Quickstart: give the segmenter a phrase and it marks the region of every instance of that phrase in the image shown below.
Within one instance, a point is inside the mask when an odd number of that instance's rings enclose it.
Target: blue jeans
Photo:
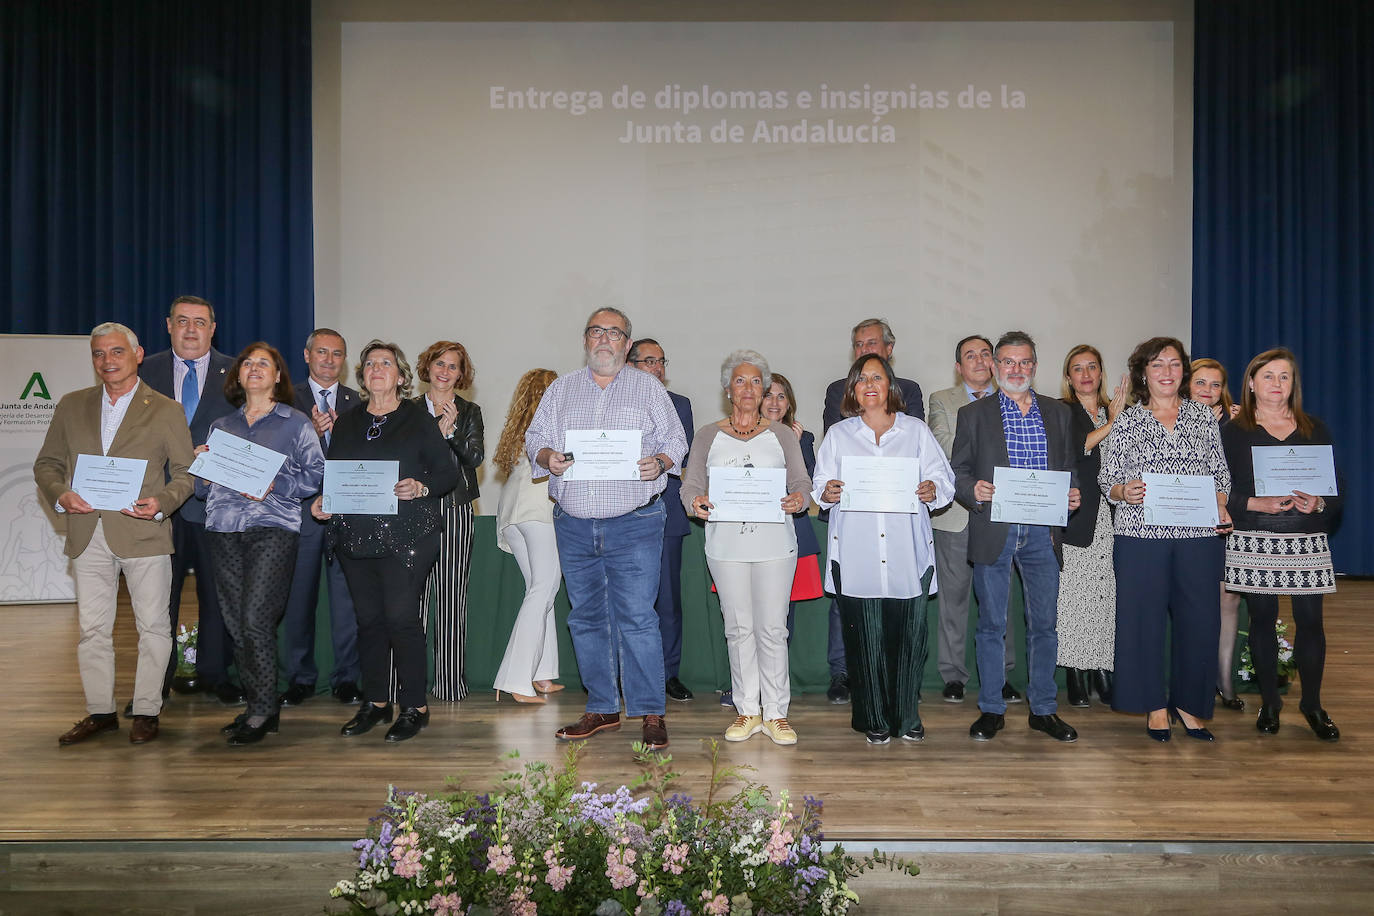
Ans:
[[[975,650],[980,684],[978,705],[982,712],[1004,714],[1007,706],[1001,692],[1005,683],[1005,637],[1007,626],[1007,607],[1013,562],[1020,572],[1026,604],[1026,636],[1029,673],[1026,695],[1032,715],[1055,714],[1057,689],[1054,679],[1057,656],[1057,604],[1060,570],[1047,526],[1011,525],[1004,548],[993,564],[973,564],[973,577],[979,608]]]
[[[661,500],[612,519],[574,518],[555,505],[553,516],[561,566],[571,607],[568,623],[582,681],[588,691],[587,713],[616,714],[620,711],[620,691],[624,693],[626,714],[631,717],[665,713],[663,650],[658,615],[655,611],[666,509]]]

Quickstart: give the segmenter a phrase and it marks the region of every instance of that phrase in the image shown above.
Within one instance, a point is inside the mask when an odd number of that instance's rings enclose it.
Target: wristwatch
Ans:
[[[660,475],[667,472],[667,466],[661,457],[655,455],[654,459],[658,465],[660,470]]]
[[[421,487],[420,494],[419,494],[421,498],[428,497],[430,492],[428,486],[422,484]]]

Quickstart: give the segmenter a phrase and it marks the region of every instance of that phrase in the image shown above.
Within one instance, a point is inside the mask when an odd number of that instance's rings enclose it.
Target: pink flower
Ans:
[[[559,864],[555,864],[549,868],[545,878],[546,883],[556,891],[561,892],[566,886],[575,871],[575,867],[570,867]]]
[[[630,866],[635,858],[634,850],[621,847],[613,847],[607,850],[606,861],[608,867],[604,873],[610,880],[613,888],[622,889],[633,885],[637,879],[637,875]]]
[[[488,848],[489,869],[503,876],[515,863],[510,843],[505,845],[493,845]]]
[[[664,856],[663,871],[678,875],[682,874],[687,858],[688,846],[685,842],[681,844],[669,844],[665,846],[663,854]]]
[[[433,910],[436,916],[462,916],[463,911],[461,898],[455,893],[433,895],[427,903],[428,907]]]
[[[702,890],[701,897],[704,902],[703,911],[711,916],[726,916],[730,908],[730,903],[728,898],[723,894],[716,894],[713,899],[710,890]]]
[[[789,847],[793,837],[791,832],[782,830],[782,820],[772,820],[770,825],[773,832],[765,848],[765,853],[772,864],[782,864],[789,856]]]
[[[418,847],[419,839],[418,834],[413,832],[393,838],[391,856],[396,864],[392,870],[398,877],[411,878],[419,874],[422,867],[421,859],[423,851]]]

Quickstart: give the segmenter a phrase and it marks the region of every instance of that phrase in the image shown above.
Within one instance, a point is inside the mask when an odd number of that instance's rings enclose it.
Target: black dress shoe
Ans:
[[[353,705],[360,703],[364,698],[362,693],[358,687],[353,681],[339,683],[331,691],[333,696],[342,703]]]
[[[667,680],[665,684],[665,690],[667,697],[673,700],[685,702],[693,699],[693,693],[681,681],[678,677],[672,677]]]
[[[883,745],[890,742],[890,734],[885,729],[878,731],[870,731],[866,732],[866,740],[868,744],[879,745]]]
[[[250,715],[246,712],[240,714],[219,730],[226,738],[230,736],[241,727],[246,726]],[[263,727],[270,733],[276,734],[279,730],[279,713],[268,718]]]
[[[1054,714],[1043,715],[1031,714],[1028,719],[1029,727],[1034,730],[1040,731],[1061,742],[1068,743],[1076,742],[1078,736],[1076,730]]]
[[[266,719],[262,724],[256,727],[249,725],[246,715],[242,717],[243,721],[235,720],[236,726],[228,736],[227,744],[231,746],[244,746],[260,742],[268,734],[276,734],[279,729],[279,714],[275,714]]]
[[[1266,704],[1261,706],[1256,721],[1256,729],[1262,733],[1272,735],[1277,733],[1280,727],[1279,707]]]
[[[845,673],[832,676],[830,685],[827,691],[827,698],[830,703],[836,705],[842,705],[850,702],[850,692],[848,675]]]
[[[1010,703],[1018,703],[1023,702],[1023,695],[1008,683],[1004,683],[1002,690],[1002,696],[1005,702]]]
[[[956,681],[950,681],[945,684],[942,695],[945,702],[958,703],[963,701],[965,697],[965,686],[962,682]]]
[[[919,724],[907,731],[901,736],[903,740],[914,742],[919,742],[924,740],[926,736],[923,724]]]
[[[428,710],[421,712],[418,708],[408,707],[398,715],[396,721],[387,732],[384,740],[389,743],[396,743],[410,739],[427,727],[430,718]]]
[[[1224,707],[1236,711],[1244,711],[1245,707],[1245,703],[1243,699],[1237,696],[1227,697],[1220,688],[1217,688],[1217,702]]]
[[[1067,698],[1068,705],[1078,708],[1090,708],[1088,681],[1088,673],[1081,669],[1064,667]]]
[[[231,706],[239,706],[246,705],[246,697],[242,689],[231,682],[225,682],[215,686],[211,692],[222,705]]]
[[[1002,730],[1004,726],[1004,715],[983,712],[969,729],[970,738],[980,741],[990,741],[998,731]]]
[[[1091,690],[1097,693],[1099,699],[1103,704],[1111,705],[1114,680],[1114,675],[1112,671],[1100,669],[1089,672],[1088,680]]]
[[[315,695],[315,684],[292,683],[280,696],[278,701],[280,706],[289,707],[299,706]]]
[[[349,737],[363,734],[370,730],[379,722],[391,722],[393,714],[393,709],[390,703],[383,706],[377,706],[369,702],[364,702],[358,711],[341,729],[341,735]]]
[[[1314,712],[1303,711],[1304,716],[1317,737],[1321,740],[1333,742],[1339,740],[1340,734],[1337,728],[1324,710],[1320,708]]]

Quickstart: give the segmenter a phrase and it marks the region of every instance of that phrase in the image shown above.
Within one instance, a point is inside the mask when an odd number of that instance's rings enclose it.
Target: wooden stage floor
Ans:
[[[876,842],[932,853],[914,856],[927,870],[915,887],[938,888],[943,873],[957,889],[976,881],[984,897],[942,896],[951,912],[1053,912],[1074,899],[1088,906],[1109,883],[1122,895],[1119,909],[1185,912],[1205,905],[1184,892],[1176,906],[1148,906],[1142,892],[1178,878],[1169,849],[1201,854],[1214,845],[1221,863],[1235,850],[1229,899],[1254,911],[1277,901],[1263,876],[1278,854],[1315,883],[1290,898],[1296,908],[1321,898],[1330,912],[1374,909],[1374,658],[1374,581],[1344,581],[1327,607],[1328,657],[1324,703],[1343,733],[1335,745],[1316,741],[1290,697],[1278,736],[1261,736],[1254,728],[1255,697],[1244,714],[1219,708],[1211,725],[1219,740],[1211,746],[1176,735],[1169,745],[1147,740],[1141,719],[1100,708],[1062,712],[1081,734],[1077,744],[1063,746],[1025,728],[1026,706],[1011,706],[1007,729],[990,743],[975,743],[966,736],[977,703],[948,704],[933,696],[923,705],[927,741],[872,747],[849,728],[848,707],[833,707],[818,695],[795,698],[791,718],[801,737],[795,748],[777,748],[760,735],[743,744],[722,744],[723,760],[755,766],[758,782],[823,798],[828,837],[860,850]],[[75,608],[70,605],[0,607],[0,665],[7,674],[10,731],[0,746],[0,835],[7,872],[19,882],[27,863],[50,877],[63,849],[111,850],[109,842],[168,841],[217,860],[244,841],[347,841],[361,836],[390,784],[420,790],[438,790],[451,775],[485,788],[512,765],[505,753],[557,763],[564,750],[552,732],[581,713],[583,694],[567,690],[542,707],[499,703],[488,693],[457,703],[433,703],[430,729],[410,743],[387,747],[380,731],[353,740],[337,735],[351,711],[325,695],[283,713],[281,733],[252,748],[228,749],[217,730],[237,712],[206,698],[173,696],[163,713],[161,738],[143,747],[130,746],[126,729],[65,749],[55,739],[85,712],[75,661]],[[681,792],[699,794],[710,766],[703,739],[719,735],[732,717],[711,695],[670,707],[668,721]],[[580,767],[583,778],[609,786],[627,782],[637,772],[628,753],[638,722],[588,742]],[[120,608],[117,695],[121,702],[131,693],[135,640],[127,608]],[[315,886],[347,875],[347,852],[306,856]],[[1047,904],[1023,896],[1052,867]],[[269,912],[228,906],[220,893],[220,906],[171,912]],[[101,912],[100,908],[45,909],[30,902],[29,912]],[[865,907],[864,912],[904,912],[899,891],[891,909]],[[0,878],[0,913],[22,911],[4,907],[8,884]],[[1120,871],[1134,849],[1146,853],[1140,862]],[[233,859],[251,871],[252,853]],[[1074,882],[1086,896],[1063,896]],[[342,860],[342,872],[320,864]]]

